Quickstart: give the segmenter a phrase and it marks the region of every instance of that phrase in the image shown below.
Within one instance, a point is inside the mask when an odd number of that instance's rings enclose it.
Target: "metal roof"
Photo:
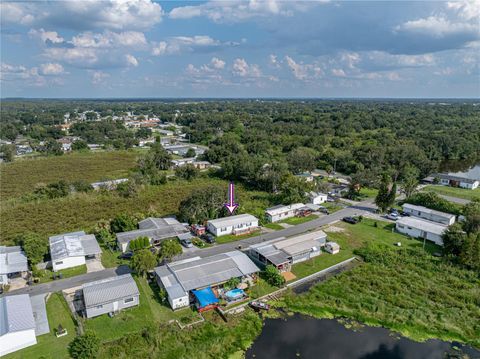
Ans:
[[[28,294],[23,294],[19,295],[13,295],[0,298],[0,336],[8,333],[22,331],[36,328],[30,298]]]
[[[396,224],[404,225],[405,226],[410,227],[421,230],[438,235],[442,235],[448,226],[444,225],[434,222],[418,218],[419,217],[402,217],[396,221]]]
[[[436,177],[456,181],[473,184],[474,183],[478,181],[480,181],[480,179],[476,179],[472,178],[464,177],[458,175],[454,175],[443,173],[439,173],[434,175]]]
[[[296,204],[286,205],[278,205],[273,207],[267,208],[265,212],[270,215],[272,216],[290,211],[299,209],[305,206],[301,203],[294,203]]]
[[[237,251],[231,252],[223,253],[208,257],[203,258],[197,257],[182,261],[175,262],[155,268],[155,272],[162,282],[168,292],[169,288],[180,285],[184,292],[224,282],[232,278],[239,277],[261,271],[244,253]],[[179,288],[171,288],[179,293]]]
[[[156,218],[151,217],[139,222],[139,229],[121,233],[117,233],[116,236],[119,243],[129,243],[130,241],[142,236],[146,236],[154,240],[159,240],[176,237],[180,234],[189,233],[188,229],[174,218]]]
[[[51,256],[53,261],[59,260],[70,257],[93,255],[101,253],[101,250],[94,235],[87,235],[83,230],[78,232],[74,232],[53,236],[49,238]]]
[[[427,208],[428,207],[413,205],[414,204],[405,203],[402,208],[406,208],[429,214],[431,214],[442,217],[450,219],[455,217],[455,215],[453,214],[448,213],[435,210]]]
[[[112,277],[105,279],[84,284],[82,288],[86,308],[98,305],[113,302],[120,299],[139,295],[139,290],[131,274],[125,274],[118,276]]]
[[[13,246],[9,247],[5,246],[0,246],[0,274],[6,274],[19,272],[28,271],[27,258],[25,254],[19,246]]]
[[[240,214],[238,215],[225,217],[207,221],[210,224],[217,228],[224,227],[232,226],[249,222],[257,222],[258,220],[257,218],[252,215],[248,214]]]

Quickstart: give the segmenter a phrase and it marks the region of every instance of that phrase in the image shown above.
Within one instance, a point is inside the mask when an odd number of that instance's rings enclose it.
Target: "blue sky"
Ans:
[[[480,1],[441,2],[437,1],[410,2],[404,1],[314,1],[304,2],[282,1],[259,1],[157,2],[149,0],[95,1],[68,1],[1,2],[1,97],[430,97],[480,97]]]

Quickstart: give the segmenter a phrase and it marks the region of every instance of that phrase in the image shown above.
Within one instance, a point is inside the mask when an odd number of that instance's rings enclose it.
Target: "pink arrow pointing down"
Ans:
[[[238,204],[234,202],[234,186],[233,182],[230,182],[229,187],[229,201],[228,203],[224,203],[225,208],[226,207],[230,214],[232,214],[239,205]]]

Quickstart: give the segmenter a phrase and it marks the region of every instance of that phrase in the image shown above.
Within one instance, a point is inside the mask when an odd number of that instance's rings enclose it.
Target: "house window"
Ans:
[[[398,225],[398,227],[403,229],[405,227],[402,225]]]
[[[59,265],[63,264],[63,261],[58,261],[60,262],[55,262],[55,265]]]
[[[100,305],[96,306],[96,309],[100,309],[103,308],[103,305]]]
[[[133,302],[134,300],[134,298],[132,297],[130,298],[128,298],[124,299],[124,303],[126,304],[127,303]]]

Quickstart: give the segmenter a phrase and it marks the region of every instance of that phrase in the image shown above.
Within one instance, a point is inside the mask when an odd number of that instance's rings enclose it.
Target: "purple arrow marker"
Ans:
[[[234,214],[233,213],[238,206],[238,204],[234,202],[234,186],[233,182],[230,182],[229,187],[229,201],[228,203],[224,203],[225,208],[226,207],[230,214]]]

